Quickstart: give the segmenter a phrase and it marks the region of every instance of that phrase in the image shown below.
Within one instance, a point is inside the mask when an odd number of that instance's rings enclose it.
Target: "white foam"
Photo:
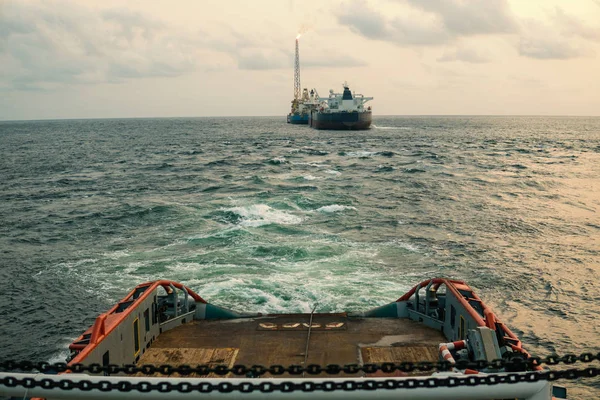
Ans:
[[[402,248],[412,252],[421,252],[421,248],[415,245],[397,240],[393,240],[395,241],[390,242],[390,246]]]
[[[393,170],[397,169],[396,168],[392,166],[389,166],[381,164],[376,167],[379,169],[391,168]]]
[[[303,177],[303,179],[309,181],[321,179],[321,178],[313,176],[314,175],[307,175]]]
[[[347,156],[352,157],[370,157],[377,154],[376,152],[361,151],[357,151],[355,152],[350,152],[346,153]]]
[[[116,276],[125,275],[132,275],[136,273],[139,269],[143,268],[148,265],[148,262],[142,261],[134,261],[136,262],[131,262],[125,265],[123,269],[114,273]]]
[[[376,129],[385,130],[408,130],[413,129],[410,127],[404,127],[382,126],[378,126],[374,124],[371,125],[371,126]]]
[[[331,166],[327,164],[320,164],[312,162],[291,162],[292,165],[304,165],[319,168],[326,168]]]
[[[326,173],[338,176],[342,175],[342,173],[338,171],[334,170],[325,170],[327,171],[323,171]]]
[[[112,303],[123,297],[137,283],[166,277],[185,284],[207,300],[217,305],[243,312],[283,313],[310,312],[317,302],[317,312],[335,312],[363,310],[388,303],[396,299],[417,282],[440,271],[427,271],[392,273],[395,267],[386,252],[379,254],[380,246],[401,247],[418,253],[428,249],[397,240],[376,244],[346,240],[342,237],[329,235],[294,238],[283,236],[278,239],[291,247],[305,249],[310,256],[298,258],[247,252],[238,260],[234,258],[224,263],[218,256],[227,249],[204,249],[199,246],[184,246],[167,252],[157,249],[141,251],[144,261],[137,259],[139,251],[129,250],[132,261],[127,260],[127,252],[114,252],[115,256],[124,257],[116,264],[110,256],[100,261],[91,259],[68,265],[53,266],[48,273],[54,273],[58,279],[65,274],[73,275],[90,294]],[[230,225],[227,229],[244,229],[241,224],[298,223],[303,220],[288,210],[284,211],[274,209],[264,204],[245,205],[233,203],[237,206],[227,210],[241,216],[240,225]],[[312,212],[336,212],[356,209],[351,206],[333,204],[316,209]],[[259,235],[253,235],[249,243],[244,241],[235,246],[259,246],[265,244]],[[195,254],[215,251],[215,262],[204,256],[201,261],[194,259]],[[206,232],[201,237],[217,236],[226,231]]]
[[[177,262],[168,266],[165,268],[171,271],[179,273],[179,272],[188,273],[196,272],[200,271],[205,268],[200,264],[192,262],[183,263],[181,262]]]
[[[62,363],[66,362],[67,357],[70,355],[70,351],[66,348],[78,337],[63,337],[58,341],[57,346],[58,350],[47,360],[48,363],[53,364],[58,363]]]
[[[235,213],[242,217],[242,221],[239,225],[250,227],[255,227],[272,224],[289,225],[302,223],[302,218],[284,211],[274,209],[264,204],[257,204],[248,206],[225,209],[227,211]]]
[[[83,265],[90,264],[94,264],[98,262],[100,260],[96,259],[83,259],[73,262],[61,263],[61,265],[65,266],[65,267],[70,269],[77,268]]]
[[[116,260],[121,258],[130,256],[129,252],[126,250],[119,250],[109,253],[103,253],[103,256],[113,260]]]
[[[276,157],[270,160],[270,161],[275,164],[283,164],[287,162],[285,158],[281,157]]]
[[[342,254],[312,260],[298,261],[287,260],[267,261],[263,260],[262,267],[252,271],[241,271],[231,274],[231,266],[221,266],[228,274],[212,276],[209,281],[197,278],[183,282],[208,301],[237,311],[271,313],[308,312],[317,304],[316,312],[336,312],[358,310],[364,310],[387,303],[399,297],[414,283],[412,278],[407,285],[404,276],[389,277],[389,270],[380,259],[377,250],[363,244],[350,242],[344,244],[350,248]],[[365,276],[373,278],[365,282]],[[364,263],[360,260],[370,260]]]
[[[333,205],[325,206],[321,207],[316,210],[318,212],[331,213],[338,212],[346,210],[356,210],[356,208],[352,206],[339,205],[335,204]]]

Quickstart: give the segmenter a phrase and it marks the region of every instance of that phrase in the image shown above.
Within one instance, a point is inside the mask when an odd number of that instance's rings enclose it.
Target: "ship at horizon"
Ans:
[[[312,109],[317,106],[319,97],[315,89],[312,89],[309,94],[307,87],[301,90],[300,75],[299,46],[299,40],[300,34],[296,37],[295,46],[295,56],[294,79],[294,97],[291,103],[291,110],[287,117],[287,123],[296,124],[308,124],[309,119],[309,115]]]
[[[311,89],[309,93],[308,88],[304,88],[301,96],[297,99],[292,100],[291,111],[287,116],[287,122],[293,124],[308,124],[310,112],[319,105],[320,99],[316,89]]]
[[[346,81],[343,85],[343,93],[336,93],[331,89],[327,98],[319,98],[319,105],[311,109],[308,122],[309,126],[316,129],[345,130],[365,130],[370,128],[372,121],[372,110],[370,106],[365,107],[365,103],[373,99],[373,97],[366,97],[361,94],[352,93]]]

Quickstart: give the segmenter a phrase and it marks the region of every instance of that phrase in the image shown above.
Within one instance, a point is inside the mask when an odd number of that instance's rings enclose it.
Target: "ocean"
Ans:
[[[434,276],[465,280],[519,337],[533,355],[600,352],[600,117],[520,117],[448,116],[396,117],[374,116],[374,126],[368,131],[320,131],[286,123],[283,117],[64,120],[0,122],[0,359],[64,361],[69,343],[91,325],[98,314],[108,309],[138,283],[161,278],[182,281],[210,302],[236,310],[259,312],[309,312],[316,303],[318,312],[363,310],[393,301],[420,281]],[[600,396],[600,380],[562,381],[573,399]]]

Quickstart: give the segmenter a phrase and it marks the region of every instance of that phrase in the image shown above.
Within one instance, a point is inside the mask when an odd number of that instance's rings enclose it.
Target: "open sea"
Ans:
[[[274,117],[73,120],[0,122],[0,359],[65,361],[68,344],[138,283],[163,278],[182,281],[210,302],[240,311],[269,312],[308,312],[318,303],[317,312],[364,310],[393,301],[421,280],[435,276],[465,280],[523,341],[526,348],[535,355],[600,352],[600,117],[374,117],[374,126],[368,131],[316,131],[305,126],[287,125],[284,117]],[[572,400],[600,398],[600,378],[577,381],[559,381],[569,389]]]

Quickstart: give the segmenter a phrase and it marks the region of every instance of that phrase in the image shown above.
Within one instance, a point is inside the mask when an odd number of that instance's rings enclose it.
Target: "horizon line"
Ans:
[[[100,120],[150,119],[192,119],[215,118],[282,118],[285,122],[285,115],[218,115],[210,116],[154,116],[150,117],[146,116],[138,117],[69,117],[15,119],[0,119],[0,123],[7,122],[31,122],[54,121]],[[550,114],[388,114],[384,115],[379,115],[376,117],[547,117],[551,118],[556,117],[598,118],[600,118],[600,115]]]

